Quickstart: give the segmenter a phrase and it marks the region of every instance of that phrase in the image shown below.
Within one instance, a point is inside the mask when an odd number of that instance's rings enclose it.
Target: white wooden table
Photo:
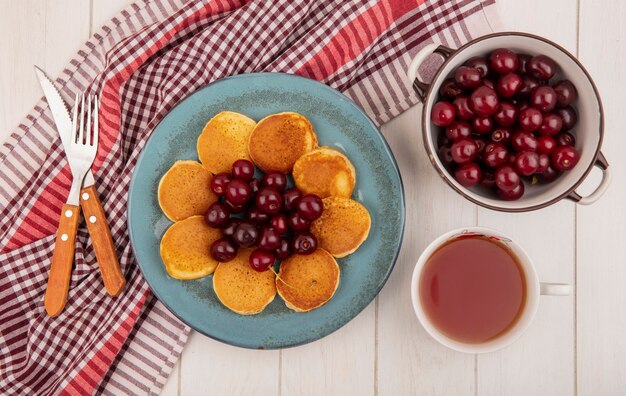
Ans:
[[[393,273],[377,299],[354,320],[335,333],[315,343],[281,351],[249,351],[225,345],[195,333],[191,337],[162,394],[167,395],[403,395],[414,394],[465,395],[626,395],[626,248],[626,212],[624,205],[626,194],[626,131],[620,121],[625,116],[626,60],[626,2],[622,0],[516,0],[499,0],[499,8],[506,29],[532,32],[549,37],[576,54],[592,74],[602,95],[606,114],[606,133],[603,151],[614,169],[614,183],[600,201],[589,207],[578,207],[566,201],[540,211],[522,214],[505,214],[479,208],[460,197],[441,181],[426,158],[419,133],[419,105],[382,127],[401,168],[406,191],[407,225],[402,251]],[[534,258],[541,280],[575,283],[575,294],[570,297],[543,297],[536,320],[526,334],[513,346],[493,354],[474,356],[451,352],[430,339],[414,317],[409,298],[409,277],[420,252],[434,237],[453,228],[475,224],[499,229],[519,241]],[[33,63],[41,66],[55,76],[82,42],[98,27],[130,1],[126,0],[0,0],[0,143],[42,94],[32,70]],[[586,182],[583,191],[590,191],[599,179],[598,171]]]

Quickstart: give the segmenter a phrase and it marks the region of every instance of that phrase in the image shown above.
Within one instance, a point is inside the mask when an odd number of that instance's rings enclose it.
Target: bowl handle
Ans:
[[[588,205],[593,203],[597,201],[605,192],[610,184],[612,177],[612,172],[606,159],[602,153],[600,152],[598,156],[594,165],[598,167],[602,170],[603,174],[602,179],[600,183],[594,192],[587,196],[583,197],[574,191],[569,194],[567,198],[582,205]]]
[[[417,53],[410,64],[407,70],[407,73],[409,80],[412,84],[415,91],[422,102],[424,101],[426,93],[430,85],[419,80],[418,69],[425,59],[434,53],[442,55],[444,59],[449,58],[455,51],[457,51],[443,45],[434,43],[426,46]]]

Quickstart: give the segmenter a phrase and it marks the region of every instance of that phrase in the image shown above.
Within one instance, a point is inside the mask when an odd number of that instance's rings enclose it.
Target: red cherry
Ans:
[[[510,191],[516,188],[521,182],[519,174],[515,171],[513,167],[509,165],[504,165],[498,169],[495,173],[495,178],[497,187],[502,190],[506,191]]]
[[[497,111],[499,103],[497,94],[493,89],[486,86],[481,86],[473,91],[470,97],[470,106],[473,112],[479,116],[487,117],[491,115]]]
[[[249,259],[249,264],[252,269],[258,272],[263,272],[269,269],[270,266],[272,266],[275,260],[275,257],[273,253],[259,249],[256,249],[250,254]]]
[[[264,213],[270,215],[274,215],[278,213],[282,208],[283,202],[282,197],[279,192],[273,189],[269,188],[263,188],[257,193],[256,200],[256,206]]]
[[[289,211],[293,210],[298,199],[302,196],[302,192],[300,191],[296,188],[291,188],[286,191],[283,195],[284,202],[284,206],[285,210]]]
[[[540,86],[531,91],[530,102],[531,106],[536,108],[544,113],[552,111],[555,107],[557,102],[557,95],[553,88],[549,86]]]
[[[233,218],[228,223],[221,231],[224,236],[232,237],[234,233],[236,228],[242,221],[241,219]]]
[[[496,86],[498,94],[501,98],[508,98],[514,96],[518,92],[522,85],[522,78],[517,74],[513,73],[509,73],[500,77]]]
[[[541,154],[550,154],[552,151],[557,145],[555,139],[549,136],[542,136],[537,139],[537,151]]]
[[[296,209],[299,215],[306,220],[311,221],[315,220],[321,216],[323,209],[323,203],[320,197],[314,194],[306,194],[300,198],[296,204]]]
[[[565,171],[570,170],[578,163],[579,159],[579,153],[574,147],[570,146],[557,146],[551,154],[551,164],[556,170],[561,171]]]
[[[520,88],[517,93],[521,97],[525,98],[529,96],[534,89],[540,85],[538,80],[534,77],[528,75],[524,75],[522,78],[522,83]]]
[[[526,74],[527,72],[526,68],[527,62],[533,57],[527,54],[518,54],[519,65],[517,71],[518,73],[522,74]]]
[[[210,253],[213,259],[219,262],[227,262],[232,260],[236,257],[237,253],[237,246],[228,238],[221,238],[214,242],[213,243],[210,248]]]
[[[273,216],[270,222],[271,227],[272,227],[281,234],[283,234],[287,232],[288,227],[287,222],[287,218],[285,214],[280,214]]]
[[[272,251],[280,247],[281,238],[279,232],[273,228],[267,226],[262,229],[258,243],[258,247],[263,250]]]
[[[284,260],[290,256],[291,252],[290,244],[288,240],[286,239],[281,239],[280,246],[276,250],[276,257],[280,260]]]
[[[472,119],[472,127],[474,132],[478,134],[485,134],[490,132],[493,128],[493,120],[489,117],[480,117],[478,116]]]
[[[226,200],[235,206],[245,205],[252,196],[252,191],[248,183],[240,179],[233,179],[226,187]]]
[[[511,131],[509,128],[501,127],[497,127],[491,134],[491,141],[499,143],[508,144],[510,140],[511,135]]]
[[[470,108],[469,104],[471,100],[466,96],[459,96],[454,99],[453,104],[457,117],[464,120],[468,120],[474,117],[474,112]]]
[[[256,225],[262,225],[266,223],[270,220],[270,216],[267,214],[263,212],[258,208],[257,207],[253,207],[248,210],[248,211],[246,215],[246,219],[250,222]]]
[[[296,232],[300,232],[307,231],[310,226],[310,222],[300,216],[297,212],[292,212],[288,217],[287,221],[290,229]]]
[[[537,129],[541,126],[543,121],[543,117],[542,113],[538,110],[534,108],[529,107],[520,111],[519,117],[518,121],[521,128],[528,131],[533,131]]]
[[[550,158],[548,154],[540,154],[538,160],[538,165],[537,169],[535,173],[538,174],[542,174],[547,171],[547,170],[550,166]]]
[[[543,115],[543,119],[542,123],[538,129],[538,133],[542,135],[552,136],[556,134],[561,130],[563,121],[559,115],[552,113]]]
[[[504,48],[500,48],[495,50],[490,54],[489,61],[490,68],[494,70],[496,73],[503,74],[510,73],[516,71],[519,65],[519,60],[516,54],[510,50]]]
[[[262,179],[262,183],[264,187],[272,188],[280,192],[284,191],[286,187],[287,181],[285,174],[280,172],[272,171],[265,174]]]
[[[543,183],[549,183],[555,180],[559,177],[561,173],[557,171],[550,165],[548,165],[546,169],[544,171],[537,175],[538,180]]]
[[[515,166],[518,172],[519,173],[524,176],[529,176],[535,173],[539,165],[539,155],[534,152],[525,151],[518,154],[515,161]]]
[[[446,128],[446,136],[449,140],[453,142],[458,140],[462,138],[466,138],[470,137],[472,132],[472,128],[468,122],[463,120],[456,120]]]
[[[303,255],[307,255],[312,253],[316,250],[317,246],[317,240],[315,236],[308,232],[304,232],[295,236],[292,240],[291,244],[291,248],[295,253]]]
[[[227,173],[218,173],[212,178],[210,186],[212,191],[219,196],[224,196],[226,193],[226,188],[228,184],[232,179],[231,175]]]
[[[451,150],[450,146],[442,146],[438,151],[438,155],[443,165],[447,168],[452,167],[450,166],[454,164],[454,161],[451,155]]]
[[[553,85],[553,87],[557,95],[557,105],[562,108],[571,104],[576,100],[577,96],[577,91],[575,87],[571,81],[567,80],[562,80]]]
[[[468,163],[463,165],[456,169],[455,174],[455,178],[459,183],[465,187],[471,187],[476,185],[480,183],[482,178],[482,172],[480,167],[475,163]]]
[[[235,229],[233,236],[233,240],[240,246],[245,247],[250,247],[256,244],[258,239],[259,233],[258,229],[253,224],[246,222],[241,222]]]
[[[562,130],[567,131],[572,129],[576,125],[577,121],[577,115],[575,110],[570,106],[563,108],[555,109],[555,113],[561,117],[563,121]]]
[[[484,172],[483,170],[483,177],[481,182],[481,186],[486,187],[484,188],[492,189],[496,187],[495,180],[495,176],[493,171],[489,170],[485,170]]]
[[[445,98],[452,100],[463,93],[463,89],[457,85],[453,78],[445,79],[439,90],[440,95]]]
[[[232,166],[232,173],[235,178],[247,181],[249,181],[253,178],[255,170],[254,165],[251,161],[241,159],[234,162]]]
[[[488,167],[497,168],[504,164],[508,161],[509,153],[503,144],[499,143],[490,143],[485,146],[484,152],[482,157],[484,162]]]
[[[541,80],[548,80],[553,77],[556,72],[557,67],[555,62],[550,58],[544,55],[536,55],[527,62],[526,67],[528,73]]]
[[[460,139],[451,146],[451,154],[452,158],[455,162],[459,164],[463,164],[467,163],[471,161],[475,158],[478,153],[478,146],[475,140],[468,138],[464,139]]]
[[[575,146],[576,141],[574,137],[571,133],[567,132],[561,132],[555,136],[556,145],[559,146]]]
[[[214,228],[221,228],[227,226],[229,222],[230,210],[225,204],[218,201],[210,205],[205,215],[205,220],[208,225]]]
[[[441,101],[434,104],[431,111],[431,120],[435,125],[440,126],[446,126],[450,125],[453,121],[455,117],[455,110],[453,105],[448,102]]]
[[[480,73],[481,78],[485,78],[489,72],[488,64],[486,59],[482,57],[472,57],[465,62],[464,65],[468,67],[477,69],[481,72]]]
[[[512,145],[514,149],[518,152],[529,151],[536,151],[537,147],[537,140],[531,132],[521,130],[514,133],[511,139]]]
[[[517,120],[518,116],[518,111],[517,107],[510,103],[506,102],[501,102],[497,112],[495,113],[493,117],[496,123],[503,126],[510,126],[514,124]]]
[[[455,71],[455,80],[458,86],[467,89],[473,89],[478,87],[481,83],[481,71],[475,68],[468,67],[464,66],[459,66]]]
[[[520,182],[517,186],[510,190],[506,191],[507,190],[498,189],[497,192],[499,197],[504,200],[509,201],[516,200],[522,197],[524,193],[525,187],[524,189],[524,184]]]

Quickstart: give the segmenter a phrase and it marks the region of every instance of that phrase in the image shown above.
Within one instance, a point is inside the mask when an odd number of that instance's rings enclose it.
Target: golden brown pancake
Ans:
[[[309,255],[303,255],[293,254],[281,263],[279,275],[276,279],[276,287],[279,294],[284,300],[287,307],[298,312],[306,312],[320,307],[332,298],[339,284],[340,273],[338,264],[330,254],[322,249],[318,249]]]
[[[285,173],[290,173],[296,160],[306,153],[317,147],[317,137],[309,120],[301,114],[290,112],[271,115],[259,121],[250,136],[248,149],[253,162],[264,171],[279,171]]]
[[[230,172],[232,164],[239,159],[245,159],[250,160],[248,149],[248,142],[250,135],[256,124],[254,120],[242,114],[226,111],[220,113],[215,116],[207,123],[199,137],[197,143],[197,149],[200,161],[208,170],[214,174],[222,172]]]
[[[305,154],[296,161],[293,168],[293,176],[296,186],[305,193],[310,193],[315,194],[322,198],[332,196],[347,197],[351,197],[355,184],[356,170],[350,161],[345,155],[338,151],[329,147],[321,147]]]
[[[199,163],[195,161],[177,161],[162,177],[158,186],[158,199],[161,209],[168,218],[173,221],[177,221],[182,220],[194,215],[204,215],[209,206],[217,200],[217,196],[211,191],[210,186],[212,175]]]
[[[212,228],[205,223],[204,216],[193,216],[175,223],[166,231],[161,240],[160,247],[160,253],[166,268],[168,274],[174,278],[184,280],[196,279],[211,274],[215,269],[218,263],[211,257],[210,250],[211,244],[222,237],[220,230]]]
[[[263,272],[258,272],[254,270],[249,266],[248,261],[252,249],[245,249],[241,248],[234,260],[224,263],[220,263],[215,271],[213,278],[213,287],[218,298],[226,307],[235,312],[242,315],[250,315],[260,313],[274,298],[276,293],[275,278],[274,273],[270,270]]]
[[[348,198],[336,197],[328,197],[323,200],[324,209],[321,217],[314,221],[311,226],[311,231],[318,240],[318,246],[326,250],[335,257],[340,258],[352,253],[367,239],[371,225],[371,219],[369,213],[365,207],[358,202]]]

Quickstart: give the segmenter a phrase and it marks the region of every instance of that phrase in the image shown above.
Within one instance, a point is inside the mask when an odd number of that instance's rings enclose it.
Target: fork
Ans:
[[[52,260],[44,302],[45,309],[49,316],[54,317],[61,313],[67,300],[72,267],[74,259],[75,240],[79,219],[79,196],[84,177],[91,167],[97,151],[98,141],[98,96],[88,96],[85,104],[85,96],[77,94],[73,110],[71,141],[67,153],[68,161],[72,175],[72,182],[67,201],[62,207]],[[78,114],[80,102],[80,121]]]

